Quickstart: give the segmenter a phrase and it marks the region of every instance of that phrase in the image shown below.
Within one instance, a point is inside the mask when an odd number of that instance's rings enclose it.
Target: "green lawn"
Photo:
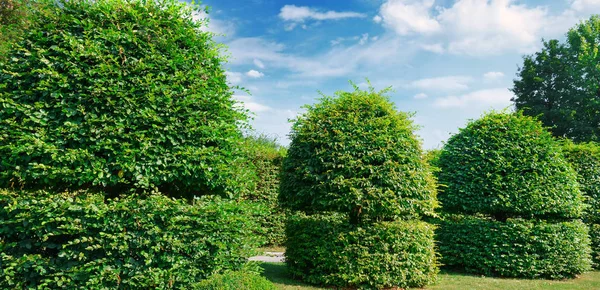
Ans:
[[[464,290],[539,290],[551,289],[562,290],[589,290],[600,289],[600,272],[593,272],[587,273],[576,279],[563,281],[535,280],[502,279],[496,278],[488,278],[454,273],[444,272],[440,273],[438,283],[425,289]],[[277,285],[279,289],[291,290],[296,289],[302,290],[327,289],[323,288],[310,286],[290,278],[287,274],[284,263],[261,263],[264,270],[263,275],[268,279]]]

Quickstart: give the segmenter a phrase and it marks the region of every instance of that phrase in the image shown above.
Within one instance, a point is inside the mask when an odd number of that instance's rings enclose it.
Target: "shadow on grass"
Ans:
[[[308,287],[314,287],[310,285],[297,280],[294,280],[288,272],[285,263],[273,263],[265,262],[260,264],[264,271],[263,276],[272,282],[278,284],[287,286]]]

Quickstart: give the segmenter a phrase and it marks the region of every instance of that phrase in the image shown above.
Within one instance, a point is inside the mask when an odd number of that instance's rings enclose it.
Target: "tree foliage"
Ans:
[[[524,62],[518,73],[518,77],[514,82],[513,92],[516,94],[513,100],[518,109],[531,116],[539,117],[545,126],[549,127],[554,135],[560,137],[567,137],[575,141],[591,141],[600,140],[600,16],[593,16],[588,20],[573,27],[567,34],[566,42],[562,43],[557,40],[544,41],[542,51],[524,57]]]
[[[92,1],[75,0],[51,2],[46,13],[37,13],[24,32],[24,37],[11,47],[5,60],[0,63],[0,186],[35,188],[94,188],[117,192],[127,189],[157,189],[166,193],[190,196],[207,193],[232,194],[240,191],[247,178],[239,165],[244,155],[241,148],[242,136],[239,126],[245,124],[246,114],[237,110],[221,64],[223,60],[219,46],[213,41],[211,33],[202,31],[205,21],[194,21],[192,7],[179,1],[107,0]]]

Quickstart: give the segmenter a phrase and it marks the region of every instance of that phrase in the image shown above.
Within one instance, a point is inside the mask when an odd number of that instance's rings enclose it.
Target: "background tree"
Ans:
[[[515,94],[514,101],[517,109],[522,110],[527,115],[539,117],[545,126],[550,127],[554,136],[567,137],[577,142],[586,141],[594,141],[600,139],[600,56],[599,52],[600,42],[600,16],[593,16],[588,20],[577,25],[568,32],[565,44],[555,40],[544,42],[542,50],[532,55],[525,56],[523,66],[520,68],[512,90]]]

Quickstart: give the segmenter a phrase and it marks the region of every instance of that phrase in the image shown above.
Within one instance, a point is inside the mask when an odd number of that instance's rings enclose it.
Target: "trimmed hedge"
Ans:
[[[199,283],[196,287],[196,289],[207,290],[276,290],[277,288],[274,284],[265,278],[252,273],[238,271],[236,272],[228,272],[224,274],[217,274],[206,280]]]
[[[339,287],[357,287],[361,289],[379,289],[389,287],[422,287],[435,281],[438,270],[434,248],[434,226],[421,221],[408,221],[382,222],[366,225],[352,225],[347,222],[347,217],[339,214],[332,214],[325,216],[310,216],[298,215],[290,217],[286,225],[286,263],[291,274],[307,282]]]
[[[323,96],[318,104],[307,107],[307,112],[296,119],[290,134],[291,142],[287,156],[283,163],[283,170],[281,182],[280,200],[283,206],[290,209],[309,213],[330,211],[350,214],[352,220],[359,223],[361,219],[367,220],[394,219],[410,219],[432,214],[437,206],[435,183],[428,164],[423,160],[420,142],[414,134],[415,126],[407,113],[398,112],[385,93],[372,90],[362,91],[356,87],[353,92],[337,92],[333,97]]]
[[[136,0],[71,0],[67,1],[49,1],[45,12],[31,14],[30,25],[24,28],[22,40],[15,42],[0,62],[0,187],[68,190],[92,188],[120,195],[130,189],[156,189],[165,194],[189,197],[206,194],[235,195],[243,191],[248,181],[243,165],[242,136],[240,125],[246,124],[246,113],[237,109],[222,66],[223,59],[219,45],[212,40],[212,34],[202,30],[207,21],[195,21],[192,6],[177,0],[154,1]]]
[[[462,214],[474,214],[478,213],[494,216],[501,220],[508,217],[569,219],[580,217],[584,208],[584,200],[577,182],[577,175],[562,155],[560,145],[553,139],[551,134],[536,120],[518,113],[490,113],[477,120],[471,122],[457,134],[449,139],[436,162],[441,170],[437,176],[442,186],[439,198],[446,212]]]
[[[278,200],[281,170],[282,162],[286,154],[286,149],[278,145],[274,139],[271,139],[263,135],[257,136],[250,136],[246,138],[246,147],[249,162],[248,166],[255,170],[257,179],[252,190],[242,196],[243,199],[262,205],[265,210],[256,216],[261,226],[259,234],[264,237],[266,245],[282,245],[284,238],[284,223],[287,215],[287,211],[280,207]]]
[[[588,143],[574,144],[568,141],[565,141],[565,145],[563,146],[564,154],[578,175],[578,180],[581,190],[585,196],[587,204],[590,206],[587,210],[584,216],[584,221],[591,223],[600,223],[600,145],[596,143]]]
[[[580,221],[550,223],[538,220],[510,219],[504,222],[472,217],[456,217],[441,222],[436,234],[442,264],[460,269],[470,273],[492,276],[527,278],[546,278],[555,279],[572,278],[590,269],[590,240],[587,226]]]
[[[592,267],[596,269],[600,269],[600,224],[590,224],[589,226],[589,230],[591,242],[592,256]]]
[[[247,264],[247,258],[253,255],[259,242],[253,234],[257,226],[249,216],[254,208],[246,204],[216,199],[196,200],[193,205],[159,195],[144,197],[133,196],[105,201],[103,195],[87,192],[57,193],[35,192],[14,192],[0,191],[0,289],[42,288],[95,289],[105,288],[148,289],[188,289],[200,281],[222,271],[245,269],[258,272],[257,265]]]

